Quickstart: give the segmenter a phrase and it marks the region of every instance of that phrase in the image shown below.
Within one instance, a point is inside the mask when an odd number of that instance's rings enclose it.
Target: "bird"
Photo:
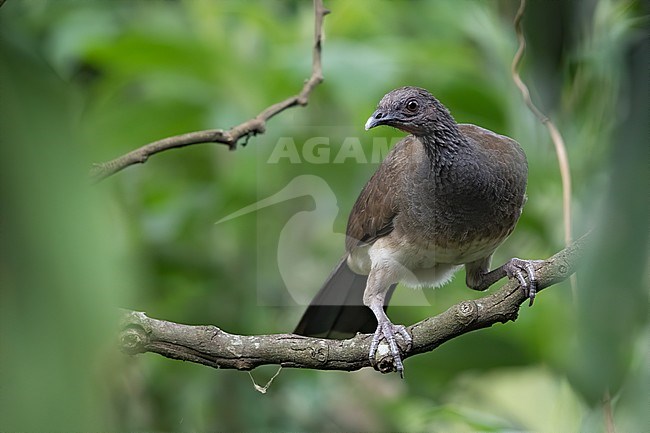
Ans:
[[[412,338],[405,326],[393,324],[386,313],[388,302],[398,283],[415,288],[438,287],[448,282],[463,265],[466,270],[466,286],[481,292],[503,277],[515,278],[532,304],[538,290],[533,261],[514,258],[490,271],[493,254],[513,231],[522,213],[526,199],[528,164],[524,151],[515,140],[472,124],[458,124],[447,108],[426,89],[406,85],[391,91],[383,97],[365,125],[366,131],[382,125],[395,128],[408,134],[394,146],[361,191],[350,213],[346,231],[345,254],[307,308],[293,334],[315,337],[345,339],[360,333],[373,333],[369,353],[370,364],[376,368],[377,349],[382,341],[388,344],[393,369],[403,377],[404,368],[398,338],[402,339],[406,354],[412,346]]]

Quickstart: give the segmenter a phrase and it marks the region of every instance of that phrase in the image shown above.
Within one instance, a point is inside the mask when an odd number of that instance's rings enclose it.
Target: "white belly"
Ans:
[[[474,242],[466,244],[461,248],[445,248],[431,244],[397,243],[390,235],[377,240],[374,244],[354,249],[348,259],[348,264],[353,271],[360,274],[367,275],[374,268],[392,269],[391,279],[393,283],[400,282],[408,286],[418,288],[441,286],[450,280],[463,264],[475,261],[490,255],[501,242]]]

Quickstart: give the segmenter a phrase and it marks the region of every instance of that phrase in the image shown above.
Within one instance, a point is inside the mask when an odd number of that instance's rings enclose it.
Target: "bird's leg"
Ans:
[[[382,307],[376,309],[371,307],[372,311],[374,312],[378,322],[377,328],[373,336],[369,353],[369,358],[372,365],[376,367],[376,356],[377,350],[382,339],[385,339],[388,344],[394,362],[395,368],[403,379],[403,370],[404,370],[399,347],[396,340],[396,335],[400,335],[407,344],[407,351],[410,349],[412,342],[411,336],[403,325],[394,325],[386,315]]]
[[[389,347],[393,360],[395,368],[402,378],[403,376],[403,364],[401,358],[400,348],[397,343],[396,336],[399,335],[406,343],[406,351],[410,350],[412,343],[412,338],[406,329],[403,325],[394,325],[387,316],[384,310],[384,304],[386,293],[391,284],[379,284],[379,279],[371,272],[364,295],[364,304],[372,310],[377,320],[378,326],[373,336],[369,352],[369,358],[372,365],[376,368],[376,356],[377,350],[382,339],[386,341]]]
[[[506,276],[510,278],[516,278],[525,294],[530,300],[529,305],[532,305],[536,295],[538,285],[534,265],[542,261],[536,260],[525,260],[517,258],[513,258],[500,267],[488,272],[491,256],[490,257],[466,264],[466,271],[467,275],[466,282],[469,288],[481,291],[485,290],[500,279]]]

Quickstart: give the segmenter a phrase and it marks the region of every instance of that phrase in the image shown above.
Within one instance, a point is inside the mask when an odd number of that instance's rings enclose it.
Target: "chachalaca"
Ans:
[[[489,270],[494,251],[513,231],[526,201],[527,163],[525,155],[518,143],[510,138],[471,124],[457,124],[445,106],[423,88],[402,87],[385,94],[365,126],[366,130],[382,125],[392,126],[410,134],[396,144],[363,189],[350,214],[347,227],[346,253],[307,309],[294,332],[301,335],[329,338],[350,338],[357,332],[374,334],[369,355],[373,366],[379,342],[383,339],[388,343],[396,370],[403,375],[403,366],[396,336],[402,336],[408,351],[413,340],[403,325],[394,325],[384,311],[397,282],[413,287],[436,287],[448,282],[461,266],[466,265],[466,286],[481,291],[505,276],[517,278],[532,302],[536,293],[536,281],[531,261],[514,258],[494,270]]]

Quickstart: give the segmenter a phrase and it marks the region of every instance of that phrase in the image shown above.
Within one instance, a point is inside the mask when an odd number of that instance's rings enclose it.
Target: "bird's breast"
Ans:
[[[364,245],[351,250],[348,262],[352,270],[360,274],[368,274],[373,267],[389,267],[398,265],[412,272],[434,268],[442,264],[449,265],[460,265],[471,262],[490,256],[503,241],[508,234],[493,238],[474,239],[452,244],[439,244],[434,239],[416,238],[394,231],[389,235],[381,238],[371,245]]]

